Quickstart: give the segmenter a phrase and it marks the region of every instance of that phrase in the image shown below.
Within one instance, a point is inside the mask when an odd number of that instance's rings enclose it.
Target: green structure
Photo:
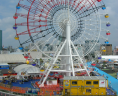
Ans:
[[[2,50],[2,30],[0,30],[0,50]]]

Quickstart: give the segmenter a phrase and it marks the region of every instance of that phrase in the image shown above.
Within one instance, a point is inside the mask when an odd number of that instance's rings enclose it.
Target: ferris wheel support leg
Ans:
[[[78,56],[81,62],[82,64],[83,62],[80,56],[75,48],[75,47],[72,42],[73,41],[69,41],[71,42],[71,44],[76,52],[76,53]],[[88,75],[89,76],[90,76],[86,67],[85,65],[84,67]]]
[[[78,66],[82,69],[82,68],[78,62]],[[80,61],[77,57],[79,63],[79,61]],[[70,41],[71,43],[73,42],[71,41]],[[75,48],[76,50],[76,47]],[[77,54],[77,53],[76,52],[76,54]]]
[[[73,46],[74,49],[79,58],[82,64],[84,62],[82,60],[76,49],[72,42],[73,41],[70,41],[72,46]]]
[[[71,48],[70,39],[69,41],[69,45],[70,57],[71,65],[72,63],[72,68],[73,76],[75,76],[75,75],[74,67],[72,58],[72,54],[71,50],[72,52]]]
[[[51,67],[48,71],[46,75],[46,77],[44,77],[43,81],[40,86],[42,86],[46,80],[53,66],[57,60],[59,56],[59,55],[61,52],[67,41],[65,39],[65,41],[62,46],[55,59],[52,65],[51,66]]]

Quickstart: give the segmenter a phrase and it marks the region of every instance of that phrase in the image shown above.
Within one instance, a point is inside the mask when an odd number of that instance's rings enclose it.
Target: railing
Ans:
[[[63,85],[58,84],[56,85],[47,85],[43,84],[45,85],[39,88],[25,88],[17,87],[1,83],[0,84],[0,96],[8,96],[6,95],[11,96],[74,96],[72,95],[63,95]],[[116,93],[116,91],[111,88],[113,87],[109,86],[110,89],[109,89],[111,93],[109,94],[104,95],[106,96],[117,96]],[[84,96],[95,96],[93,95],[81,95]],[[36,85],[38,85],[38,82],[35,82]],[[112,93],[114,93],[114,95],[109,95]],[[80,95],[75,95],[78,96],[82,96]]]
[[[5,84],[1,83],[0,84],[0,90],[8,92],[6,91],[11,92],[23,94],[25,94],[28,89],[26,88],[17,87],[13,86],[13,87],[10,85]]]
[[[41,79],[41,77],[33,77],[34,81],[36,79]]]
[[[37,88],[25,88],[17,87],[5,84],[1,83],[0,84],[0,96],[8,96],[6,95],[11,96],[54,96],[52,95],[59,96],[57,95],[62,96],[62,90],[63,90],[62,86],[58,85],[60,84],[56,85],[48,85],[50,86],[45,85],[45,87]],[[35,79],[37,79],[36,77]]]
[[[108,86],[111,90],[112,91],[115,93],[113,94],[117,94],[117,91],[114,90],[110,84]]]

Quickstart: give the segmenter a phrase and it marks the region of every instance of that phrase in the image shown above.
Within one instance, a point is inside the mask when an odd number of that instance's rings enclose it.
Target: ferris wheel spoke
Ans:
[[[50,29],[51,29],[53,28],[44,29],[46,30],[36,31],[35,29],[39,28],[40,27],[36,27],[36,28],[29,29],[31,30],[29,31],[35,30],[35,31],[30,33],[38,33],[36,36],[40,33],[41,33]],[[18,35],[30,34],[28,32],[28,30],[17,34]]]
[[[83,32],[82,27],[78,27],[77,31],[75,32],[77,33],[73,33],[75,34],[71,36],[71,38],[73,41],[78,38],[79,38],[82,33],[81,34],[82,30]]]
[[[54,29],[50,28],[49,29],[51,29],[53,30],[49,32],[44,35],[41,36],[44,37],[45,37],[49,34],[52,33],[54,34],[52,35],[56,37],[55,38],[59,37],[59,35]],[[32,37],[37,37],[35,38],[33,39],[36,40],[42,37],[39,37],[36,35]],[[53,33],[53,32],[54,32],[55,33]],[[47,29],[47,30],[48,30],[48,29]]]
[[[81,38],[76,38],[78,39],[72,41],[75,43],[78,41],[84,39],[82,38],[84,34],[83,34],[79,37]],[[85,32],[86,31],[82,32],[85,33]]]
[[[32,10],[30,6],[24,5],[23,4],[19,4],[21,7],[28,11],[30,10],[30,12],[32,12],[34,14],[38,13],[35,11],[36,9],[35,7],[32,7]],[[30,9],[31,9],[31,10]]]
[[[17,34],[17,35],[21,35],[28,34],[28,30],[23,32]],[[39,27],[34,28],[30,29],[30,30],[34,30],[35,29]]]
[[[46,26],[47,25],[47,20],[42,20],[38,19],[40,20],[30,21],[29,22],[29,26],[35,27],[40,26],[38,27]],[[22,22],[24,23],[16,23],[17,26],[27,26],[27,22]],[[46,23],[46,25],[35,25],[33,24],[38,22],[41,23],[42,22]]]
[[[98,0],[93,1],[91,0],[92,1],[92,5],[89,0],[88,1],[90,5],[87,9],[90,9],[88,8],[93,7],[94,4],[95,6],[95,2]]]
[[[73,9],[73,13],[80,14],[78,15],[79,17],[78,16],[79,19],[83,17],[84,16],[80,16],[85,12],[82,11],[84,6],[83,4],[83,7],[79,6],[81,3],[81,1],[79,5],[78,3],[78,8],[79,9],[75,8],[71,8]],[[77,10],[80,9],[82,10],[79,11]],[[79,8],[79,7],[80,7],[81,8]],[[82,13],[82,14],[81,15],[81,13]]]
[[[33,0],[33,1],[32,0],[26,0],[33,5],[37,9],[37,8],[40,9],[40,13],[42,11],[42,8],[48,10],[49,9],[46,4],[44,4],[44,2],[45,0],[39,0],[38,2],[36,0]],[[32,4],[32,2],[34,3]],[[33,1],[34,1],[34,2]]]
[[[87,1],[79,8],[81,9],[77,10],[78,12],[84,8],[86,6],[84,4],[88,3],[87,2]],[[82,12],[83,14],[83,11]]]
[[[81,13],[79,12],[79,13],[76,10],[77,16],[79,17],[77,19],[80,19],[89,16],[90,14],[94,13],[95,11],[93,11],[94,8],[93,9],[89,9],[83,12],[82,12]],[[96,10],[96,11],[98,11]],[[91,10],[92,10],[92,11]],[[91,12],[90,12],[91,11]]]
[[[82,0],[77,3],[77,6],[75,7],[74,11],[77,10],[78,13],[80,10],[82,10],[84,7],[87,7],[86,10],[84,10],[84,12],[89,9],[90,7],[92,7],[92,4],[89,2],[89,0],[86,0],[86,1]],[[89,2],[90,6],[88,7],[86,5],[89,5],[87,4]],[[74,5],[76,4],[74,3]],[[81,13],[83,13],[83,11]],[[77,1],[77,0],[76,0]],[[83,3],[83,4],[82,4]],[[81,5],[81,6],[80,5]],[[80,6],[80,7],[79,6]]]
[[[51,0],[51,1],[54,7],[56,4],[55,0]]]
[[[33,40],[36,40],[44,37],[36,35],[35,36],[31,36],[35,39]],[[22,44],[23,45],[27,43],[32,42],[31,39],[29,39],[27,40],[20,44]],[[46,35],[50,34],[51,33],[47,33]],[[35,37],[36,37],[37,38],[35,38]]]
[[[29,19],[32,20],[37,20],[37,18],[41,19],[39,18],[44,18],[44,19],[48,17],[42,14],[34,14],[36,15],[32,14],[29,14]],[[16,15],[24,18],[27,18],[27,14],[20,13],[16,13]]]
[[[16,15],[24,18],[27,18],[27,14],[19,13],[15,13]],[[32,15],[33,17],[33,14]]]
[[[104,40],[108,40],[108,38],[106,38],[101,35],[100,38]]]
[[[49,30],[53,28],[49,28],[44,30],[38,31],[36,32],[37,34],[33,36],[33,38],[38,36],[40,34],[44,32],[45,30],[46,32],[48,34],[52,32],[47,32]],[[43,37],[44,37],[44,36],[43,35]]]
[[[82,0],[77,4],[77,6],[75,6],[75,11],[84,0]],[[77,1],[77,0],[76,0]],[[75,4],[74,5],[75,5]]]
[[[97,37],[98,36],[97,32],[92,31],[91,33],[85,32],[86,35],[87,33],[87,35],[92,37],[90,38],[94,37]]]

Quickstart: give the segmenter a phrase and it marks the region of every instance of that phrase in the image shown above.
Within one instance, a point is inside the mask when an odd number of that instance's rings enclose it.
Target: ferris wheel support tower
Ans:
[[[75,72],[80,71],[86,71],[88,75],[89,76],[90,76],[86,68],[86,65],[85,67],[81,58],[77,52],[76,48],[75,48],[73,43],[72,42],[70,38],[71,31],[69,30],[71,30],[70,27],[70,22],[68,19],[65,24],[66,24],[66,29],[65,27],[66,31],[65,29],[66,33],[66,38],[63,44],[62,45],[61,49],[60,50],[56,56],[56,57],[52,64],[49,65],[45,71],[46,76],[45,77],[41,77],[43,78],[39,81],[40,86],[39,84],[39,88],[41,86],[45,86],[43,85],[46,80],[47,79],[50,72],[65,72],[66,74],[66,76],[71,76],[71,72],[73,76],[75,76]],[[62,57],[63,59],[63,61],[61,63],[64,65],[66,65],[65,70],[54,70],[52,69],[58,58],[58,57]],[[78,57],[79,61],[81,61],[81,64],[83,64],[84,68],[83,70],[78,62],[78,64],[80,67],[80,69],[76,70],[74,70],[73,57],[75,56]],[[72,48],[73,48],[76,54],[74,55],[72,53]],[[61,54],[62,53],[64,54]]]
[[[26,0],[26,1],[28,5],[24,5],[24,4],[23,0],[19,0],[19,2],[16,6],[16,12],[13,17],[15,20],[15,24],[13,28],[16,32],[15,39],[18,40],[21,46],[24,44],[31,42],[35,43],[33,48],[30,49],[32,50],[36,48],[36,49],[41,52],[46,56],[48,57],[48,60],[44,62],[49,62],[48,66],[45,71],[44,71],[41,79],[39,83],[39,85],[43,85],[47,78],[50,73],[51,72],[66,73],[63,75],[69,76],[73,75],[74,76],[76,75],[75,72],[80,71],[84,71],[88,72],[84,63],[82,59],[85,55],[89,54],[96,44],[97,43],[93,43],[90,48],[86,47],[85,50],[87,50],[81,57],[80,52],[80,50],[73,44],[77,44],[84,45],[86,41],[91,40],[98,40],[101,30],[101,25],[100,18],[98,18],[98,14],[95,13],[101,8],[104,10],[106,9],[104,2],[101,0],[50,0],[40,0]],[[53,57],[48,55],[42,50],[46,48],[43,47],[48,45],[45,44],[49,44],[51,45],[56,44],[58,48],[54,51],[55,55]],[[20,35],[28,35],[29,39],[24,41],[20,41],[19,38]],[[18,23],[16,22],[18,17],[23,17],[23,21],[27,20],[27,22],[22,22]],[[18,13],[21,8],[28,11],[28,14]],[[33,42],[39,40],[40,38],[39,42],[42,40],[41,38],[44,38],[44,44],[40,44]],[[27,30],[25,31],[21,32],[20,27],[21,26],[25,26]],[[107,29],[103,31],[107,31],[106,35],[110,35],[110,33]],[[106,26],[108,27],[111,25],[107,21]],[[109,43],[107,39],[105,39],[105,43],[107,44]],[[105,18],[107,18],[110,16],[106,13]],[[54,66],[56,66],[59,65],[55,70]],[[75,66],[80,66],[77,68],[73,67]],[[82,63],[83,67],[80,67]],[[59,62],[59,64],[55,63]],[[62,58],[61,59],[61,60],[58,59]]]

